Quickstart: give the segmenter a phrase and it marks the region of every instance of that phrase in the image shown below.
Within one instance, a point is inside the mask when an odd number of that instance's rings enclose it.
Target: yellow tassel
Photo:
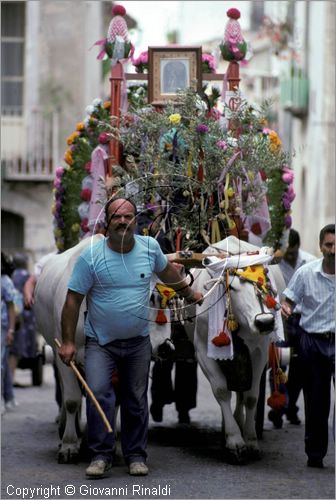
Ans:
[[[278,368],[277,371],[276,375],[276,379],[278,384],[283,384],[287,383],[288,378],[286,374],[285,374],[281,368]]]
[[[233,219],[231,219],[228,213],[229,205],[229,198],[231,194],[232,188],[229,187],[230,175],[228,172],[226,175],[226,177],[224,189],[224,210],[228,225],[228,229],[233,229],[237,226],[236,225]]]
[[[211,244],[214,244],[216,242],[215,237],[215,226],[214,222],[216,221],[212,220],[211,223]]]
[[[221,239],[220,230],[218,220],[217,218],[215,221],[215,228],[216,242],[219,242]]]
[[[220,233],[219,224],[217,219],[213,219],[211,222],[211,244],[219,242],[221,240]]]
[[[228,327],[230,331],[235,331],[237,330],[239,325],[238,324],[233,315],[228,317]]]

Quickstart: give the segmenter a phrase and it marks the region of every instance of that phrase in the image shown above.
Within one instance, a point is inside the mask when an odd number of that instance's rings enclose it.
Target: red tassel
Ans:
[[[159,309],[158,312],[156,319],[156,323],[160,324],[164,324],[167,323],[167,319],[163,309]]]
[[[216,347],[220,347],[230,345],[231,341],[231,340],[228,334],[223,331],[221,331],[218,336],[217,336],[212,339],[212,342]]]
[[[262,230],[259,222],[255,222],[257,223],[252,224],[251,228],[251,232],[255,234],[256,235],[260,235],[262,232]]]
[[[199,182],[203,182],[204,178],[204,172],[202,163],[200,163],[198,169],[197,174],[197,178]]]
[[[275,410],[279,410],[285,407],[286,405],[286,396],[278,391],[274,391],[271,395],[267,400],[267,404],[273,409]]]
[[[176,252],[177,252],[181,251],[182,239],[182,231],[180,227],[178,227],[176,231],[176,239],[175,246]]]
[[[271,309],[276,307],[277,303],[277,301],[270,295],[266,295],[265,299],[264,297],[264,302],[267,308]]]

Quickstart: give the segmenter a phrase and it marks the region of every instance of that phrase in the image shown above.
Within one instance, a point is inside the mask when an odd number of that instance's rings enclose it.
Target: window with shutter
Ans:
[[[24,56],[25,36],[25,2],[17,2],[2,2],[1,11],[1,69],[1,110],[3,115],[22,115],[23,111]]]

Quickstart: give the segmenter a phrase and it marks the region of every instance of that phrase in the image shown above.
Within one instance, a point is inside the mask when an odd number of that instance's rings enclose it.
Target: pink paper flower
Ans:
[[[53,184],[56,189],[58,189],[61,185],[61,179],[58,177],[57,176],[54,180]]]
[[[208,126],[205,124],[199,124],[198,126],[197,124],[196,130],[197,132],[202,134],[206,134],[209,130]]]
[[[283,208],[284,206],[285,210],[289,210],[291,206],[291,203],[289,199],[284,195],[282,198]]]
[[[110,135],[105,132],[103,132],[99,134],[99,142],[102,144],[107,144],[110,140]]]
[[[61,178],[63,176],[64,172],[64,168],[60,166],[61,167],[57,167],[55,172],[56,176],[57,177]]]
[[[286,170],[284,174],[282,175],[282,179],[285,183],[290,184],[293,182],[294,178],[294,173],[292,171]]]
[[[286,215],[284,219],[284,223],[286,228],[290,228],[292,225],[292,217],[290,215]]]
[[[92,193],[92,191],[90,189],[86,188],[84,189],[82,189],[80,193],[80,196],[83,201],[90,201]]]
[[[235,19],[239,19],[241,15],[239,10],[235,8],[230,8],[227,12],[227,16],[230,18]]]
[[[216,142],[217,147],[218,147],[224,151],[228,148],[227,144],[224,140],[220,140]]]
[[[83,232],[87,232],[89,231],[88,222],[88,218],[85,218],[81,221],[80,226]]]

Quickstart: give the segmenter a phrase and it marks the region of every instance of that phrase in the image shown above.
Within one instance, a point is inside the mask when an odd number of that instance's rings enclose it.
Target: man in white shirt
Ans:
[[[311,467],[324,468],[323,459],[327,453],[328,443],[328,421],[330,410],[331,381],[335,376],[335,320],[334,313],[335,285],[335,224],[329,224],[320,230],[320,249],[324,257],[308,263],[300,267],[295,273],[283,293],[285,299],[282,303],[282,313],[286,318],[290,317],[296,304],[301,304],[301,312],[300,325],[301,329],[300,340],[300,356],[302,361],[303,383],[303,389],[305,405],[305,450],[308,457],[307,465]]]

